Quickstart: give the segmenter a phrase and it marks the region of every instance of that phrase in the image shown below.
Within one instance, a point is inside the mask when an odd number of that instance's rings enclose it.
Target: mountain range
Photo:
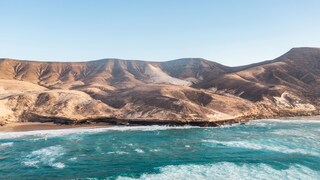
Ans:
[[[29,121],[67,123],[109,122],[115,124],[193,124],[202,123],[206,125],[221,122],[238,122],[258,118],[270,118],[284,116],[319,115],[320,101],[320,48],[294,48],[276,59],[248,65],[235,67],[230,67],[214,62],[199,58],[187,58],[161,62],[113,59],[106,59],[84,62],[49,62],[18,60],[4,58],[0,60],[0,124],[6,124],[12,122],[25,122]]]

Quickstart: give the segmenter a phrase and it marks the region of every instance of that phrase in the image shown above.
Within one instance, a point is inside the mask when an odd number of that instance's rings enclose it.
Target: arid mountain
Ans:
[[[164,62],[152,62],[114,59],[105,59],[87,62],[42,62],[7,59],[0,59],[0,122],[4,123],[16,121],[51,121],[64,123],[97,121],[161,123],[178,122],[211,122],[266,117],[318,114],[320,105],[320,48],[294,48],[287,53],[274,60],[238,67],[229,67],[213,62],[202,59],[181,59]]]
[[[294,48],[287,53],[274,60],[250,65],[249,66],[239,67],[234,72],[225,74],[209,81],[204,81],[196,85],[198,87],[207,89],[212,87],[221,90],[233,91],[233,93],[243,98],[253,101],[258,101],[267,96],[280,96],[283,92],[287,91],[310,100],[316,100],[313,102],[317,102],[317,99],[320,95],[320,49],[316,48]]]

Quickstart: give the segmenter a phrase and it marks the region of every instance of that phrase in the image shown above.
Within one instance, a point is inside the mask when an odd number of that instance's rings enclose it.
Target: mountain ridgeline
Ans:
[[[193,124],[202,123],[206,125],[218,122],[230,122],[246,120],[256,118],[269,118],[283,116],[294,116],[319,114],[320,101],[320,48],[294,48],[285,54],[273,60],[237,67],[230,67],[214,62],[198,58],[188,58],[162,62],[155,62],[131,60],[107,59],[85,62],[43,62],[6,59],[0,59],[0,124],[21,121],[32,121],[64,123],[108,122],[118,124]]]

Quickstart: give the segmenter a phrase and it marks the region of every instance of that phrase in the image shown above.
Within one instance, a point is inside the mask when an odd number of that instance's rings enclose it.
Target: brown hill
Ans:
[[[320,49],[314,48],[294,48],[287,53],[274,60],[240,67],[229,67],[213,62],[202,59],[181,59],[164,62],[133,61],[114,59],[105,59],[87,62],[47,62],[25,61],[9,59],[0,59],[0,121],[4,122],[19,121],[44,121],[67,122],[104,121],[169,122],[209,122],[225,120],[245,119],[257,117],[267,117],[289,115],[313,114],[318,113],[320,91]]]
[[[302,98],[303,97],[316,102],[320,92],[320,88],[319,84],[320,80],[320,48],[294,48],[285,54],[273,60],[242,67],[236,67],[237,70],[231,73],[224,74],[216,78],[209,81],[200,83],[195,86],[206,89],[214,87],[220,90],[225,90],[238,95],[241,97],[254,101],[258,101],[267,96],[280,96],[283,92],[287,91],[298,95]]]

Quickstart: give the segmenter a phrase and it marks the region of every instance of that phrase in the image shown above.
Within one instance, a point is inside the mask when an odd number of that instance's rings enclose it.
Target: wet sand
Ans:
[[[21,132],[26,131],[45,130],[46,130],[65,129],[87,127],[109,127],[111,126],[105,123],[88,124],[74,125],[63,125],[46,122],[47,123],[31,122],[24,122],[22,123],[11,123],[4,126],[0,126],[0,132]]]

